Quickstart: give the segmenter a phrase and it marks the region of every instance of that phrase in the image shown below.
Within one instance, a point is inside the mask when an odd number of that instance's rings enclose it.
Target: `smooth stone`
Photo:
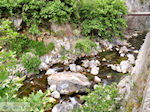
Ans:
[[[134,64],[135,62],[135,58],[133,54],[127,54],[128,59],[131,64]]]
[[[99,83],[101,82],[101,79],[97,76],[94,77],[94,82]]]
[[[40,70],[48,70],[49,68],[49,66],[44,62],[42,62],[39,67]]]
[[[89,67],[92,68],[100,65],[100,62],[97,60],[91,60],[89,63]]]
[[[70,112],[74,109],[74,105],[72,103],[68,102],[62,102],[62,104],[60,104],[60,103],[55,105],[52,110],[52,112]]]
[[[56,73],[56,70],[54,69],[48,69],[48,72],[47,70],[46,75],[48,75]]]
[[[77,72],[80,72],[84,71],[82,67],[79,65],[77,65],[76,68]]]
[[[60,99],[60,93],[57,91],[55,91],[51,93],[51,95],[53,98]]]
[[[86,76],[82,74],[73,72],[58,72],[60,73],[53,74],[49,76],[47,80],[48,80],[48,84],[50,85],[54,85],[52,84],[56,85],[57,89],[57,91],[61,94],[70,95],[74,93],[82,92],[86,92],[87,88],[89,88],[91,84]]]
[[[122,61],[120,64],[121,71],[122,73],[126,73],[129,72],[129,71],[132,67],[129,61]]]
[[[91,74],[96,75],[99,73],[99,67],[93,67],[91,70]]]
[[[56,85],[51,85],[49,89],[49,90],[53,92],[54,91],[56,91]]]
[[[70,64],[69,67],[72,72],[76,72],[77,71],[76,64]]]
[[[87,60],[83,60],[82,62],[83,62],[82,66],[86,68],[90,67],[89,66],[89,62],[91,61]]]

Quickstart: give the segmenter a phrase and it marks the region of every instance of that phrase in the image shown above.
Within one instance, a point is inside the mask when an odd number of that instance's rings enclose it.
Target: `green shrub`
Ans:
[[[54,49],[55,47],[54,43],[50,43],[47,45],[44,44],[44,42],[30,41],[29,46],[30,49],[29,50],[31,49],[32,52],[32,50],[35,51],[34,53],[39,56],[41,56],[48,53]]]
[[[24,53],[28,51],[29,47],[30,40],[28,38],[22,37],[19,37],[11,39],[10,40],[6,42],[7,48],[17,53],[16,54],[19,58],[23,52]]]
[[[71,8],[69,8],[66,6],[65,5],[63,2],[57,1],[50,1],[52,2],[48,2],[45,7],[42,8],[41,12],[41,16],[45,19],[47,19],[52,22],[61,23],[65,23],[69,21],[70,19]]]
[[[18,94],[22,91],[18,92],[19,88],[23,85],[23,80],[24,82],[25,77],[21,78],[17,77],[18,78],[8,79],[4,81],[0,84],[0,102],[6,103],[10,102],[9,103],[13,102],[12,103],[16,102],[16,103],[18,102],[27,103],[27,105],[23,105],[27,107],[26,109],[25,107],[23,108],[19,107],[17,111],[21,111],[38,112],[43,112],[47,110],[50,110],[52,106],[55,101],[54,99],[50,97],[50,91],[47,91],[44,93],[40,90],[35,93],[31,93],[28,97],[18,98]],[[15,112],[16,112],[15,109],[11,108],[7,108],[5,109],[9,109],[4,111]],[[6,104],[9,107],[11,106],[7,104]],[[17,105],[12,105],[15,106]]]
[[[85,35],[95,35],[100,37],[103,38],[111,39],[113,37],[117,37],[122,36],[122,32],[123,32],[126,26],[126,21],[125,23],[124,15],[126,14],[127,10],[126,6],[124,4],[124,0],[80,0],[82,1],[78,3],[77,11],[78,10],[81,22],[82,32]]]
[[[40,58],[39,57],[34,55],[35,54],[30,53],[26,53],[22,55],[21,60],[22,65],[26,68],[29,73],[39,73],[39,69],[38,68],[41,63]]]
[[[4,19],[3,18],[0,22],[0,45],[5,45],[5,43],[9,40],[13,38],[15,38],[19,36],[19,33],[15,32],[12,25],[12,22],[8,20]]]
[[[15,66],[17,63],[17,61],[15,57],[15,53],[11,51],[7,52],[3,51],[1,52],[0,50],[0,82],[6,79],[11,73],[11,71],[10,70],[14,68],[15,68]]]
[[[41,30],[40,32],[39,28],[37,24],[32,24],[30,28],[29,29],[29,33],[33,35],[37,35],[41,33]]]
[[[45,23],[49,21],[52,22],[60,23],[64,23],[68,22],[76,25],[74,26],[81,27],[83,36],[92,35],[97,36],[101,38],[112,39],[110,38],[117,37],[121,37],[126,26],[126,22],[123,16],[127,13],[127,9],[124,3],[126,1],[122,0],[78,0],[80,1],[74,0],[50,0],[52,1],[46,0],[1,0],[0,3],[0,7],[2,15],[4,17],[3,15],[14,15],[12,16],[18,15],[23,18],[24,23],[25,22],[30,33],[34,35],[40,33],[39,26],[41,26]]]
[[[18,91],[21,86],[23,85],[23,80],[24,82],[25,77],[21,77],[23,78],[12,78],[14,79],[8,78],[10,79],[6,78],[8,79],[4,81],[0,84],[0,94],[1,92],[0,97],[0,102],[7,102],[12,101],[12,102],[16,100]]]
[[[95,88],[94,91],[93,91],[86,96],[83,97],[83,100],[85,100],[85,104],[79,108],[73,111],[76,112],[119,112],[117,108],[118,108],[119,104],[118,106],[118,102],[116,98],[118,97],[118,92],[117,88],[115,84],[111,85],[102,86],[100,85]]]
[[[75,48],[79,50],[80,50],[80,52],[90,53],[93,47],[94,49],[97,45],[89,39],[87,38],[83,38],[85,39],[81,39],[77,40]]]
[[[44,43],[45,42],[39,42],[34,40],[30,40],[29,38],[24,35],[18,33],[14,30],[12,26],[12,22],[8,20],[4,20],[1,22],[0,31],[0,45],[3,47],[8,48],[8,49],[13,51],[17,53],[15,54],[19,57],[24,53],[26,52],[33,51],[36,53],[34,54],[41,56],[47,53],[48,53],[54,49],[55,47],[54,43],[50,43],[50,44],[46,46]],[[39,32],[35,32],[36,35]]]
[[[28,111],[33,112],[45,112],[46,110],[50,110],[52,108],[53,104],[55,101],[56,100],[51,97],[50,96],[50,91],[47,90],[44,94],[40,89],[37,93],[32,93],[27,97],[23,97],[22,99],[18,99],[19,102],[28,102],[29,104],[29,106]],[[26,111],[25,109],[24,111]]]

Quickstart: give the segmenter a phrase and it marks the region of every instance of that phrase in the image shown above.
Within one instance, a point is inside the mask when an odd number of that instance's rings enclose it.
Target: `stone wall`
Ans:
[[[127,17],[128,25],[128,31],[136,31],[134,30],[138,31],[141,30],[139,31],[144,30],[149,30],[150,28],[150,16],[129,16]],[[126,4],[128,8],[128,12],[150,12],[150,1],[148,0],[126,0]]]
[[[150,109],[148,105],[150,104],[150,69],[150,33],[148,33],[138,55],[137,59],[135,63],[135,66],[131,74],[132,75],[130,75],[126,77],[122,80],[120,82],[118,85],[120,93],[124,96],[122,103],[123,107],[122,108],[122,112],[150,112]]]

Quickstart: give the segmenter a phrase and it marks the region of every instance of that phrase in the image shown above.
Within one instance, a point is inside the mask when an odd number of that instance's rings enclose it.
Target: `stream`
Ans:
[[[119,53],[116,49],[118,47],[113,47],[113,49],[111,50],[106,50],[97,54],[98,55],[92,56],[86,56],[78,58],[76,59],[74,63],[77,65],[78,65],[82,66],[83,62],[83,60],[98,60],[101,64],[99,67],[99,72],[97,76],[101,79],[101,83],[104,85],[111,84],[114,82],[118,83],[124,76],[128,74],[129,73],[121,73],[114,70],[111,69],[113,68],[106,66],[109,64],[120,64],[120,62],[128,59],[126,55],[123,57],[121,57]],[[47,79],[48,75],[45,75],[46,71],[40,71],[40,73],[38,74],[31,74],[27,76],[24,82],[22,87],[19,89],[18,96],[21,97],[26,96],[33,92],[35,92],[39,90],[41,90],[44,92],[46,91],[49,85],[48,84]],[[135,50],[139,50],[143,42],[143,40],[147,32],[142,32],[144,33],[140,33],[136,36],[134,36],[127,41],[131,44],[131,47],[129,47],[130,50],[133,46]],[[65,65],[62,63],[58,63],[53,65],[49,68],[53,68],[57,69],[57,72],[70,71],[69,66]],[[93,90],[93,86],[97,83],[94,82],[94,75],[87,71],[82,71],[84,72],[79,72],[85,75],[91,83],[91,90]],[[71,97],[76,97],[84,95],[87,95],[87,93],[78,93],[76,94],[72,94]],[[69,100],[69,98],[70,96],[65,95],[61,95],[61,99],[65,100]],[[136,59],[137,55],[137,54],[133,53]],[[132,50],[128,51],[131,52],[132,52]],[[58,102],[59,104],[59,99]]]

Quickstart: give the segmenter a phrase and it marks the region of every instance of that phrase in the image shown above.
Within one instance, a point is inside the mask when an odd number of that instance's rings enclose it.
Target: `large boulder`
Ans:
[[[56,85],[56,87],[57,91],[61,94],[69,95],[75,93],[82,92],[86,92],[86,89],[90,87],[91,84],[90,83],[86,76],[83,75],[83,74],[71,72],[59,72],[61,73],[56,73],[49,76],[48,79],[48,84],[51,85]]]

